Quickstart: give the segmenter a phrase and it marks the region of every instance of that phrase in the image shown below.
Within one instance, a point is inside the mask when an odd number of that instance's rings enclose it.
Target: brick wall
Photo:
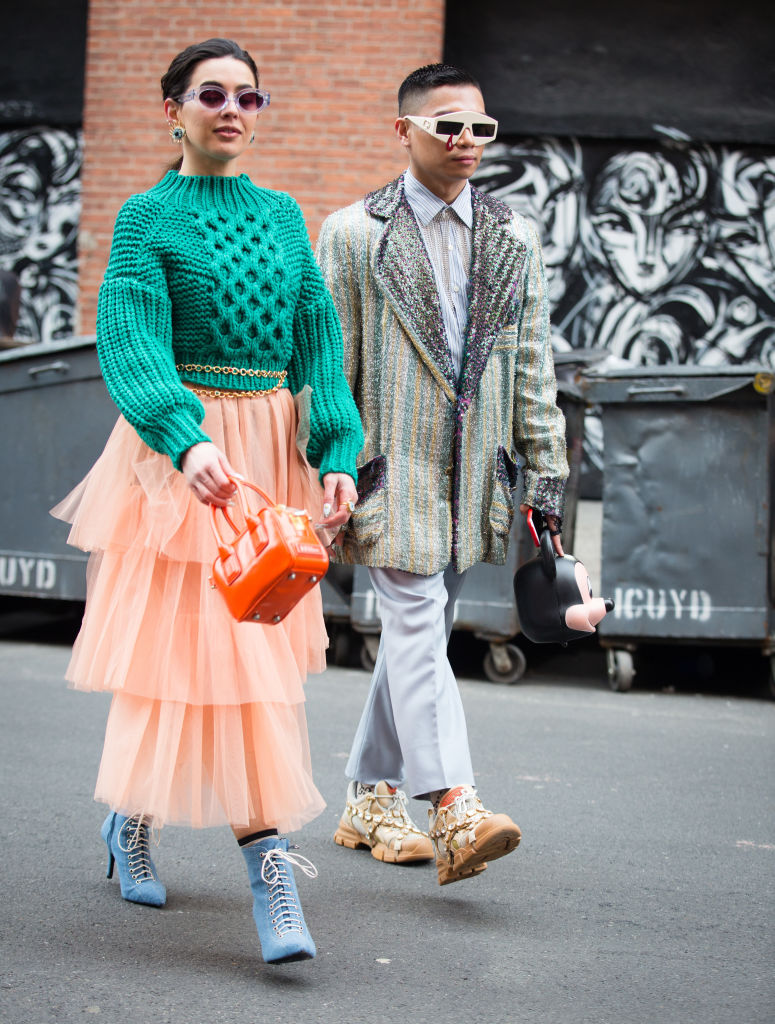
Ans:
[[[301,203],[313,240],[325,215],[354,200],[397,174],[406,166],[392,130],[396,107],[395,94],[402,78],[415,67],[441,59],[445,0],[264,0],[232,0],[227,6],[201,0],[90,0],[85,96],[81,226],[79,242],[79,284],[78,333],[94,331],[97,293],[107,261],[114,217],[124,198],[155,183],[180,151],[169,141],[158,82],[174,54],[191,43],[213,36],[233,37],[257,59],[263,88],[272,94],[271,107],[259,119],[256,142],[243,158],[242,168],[258,184],[289,191]]]

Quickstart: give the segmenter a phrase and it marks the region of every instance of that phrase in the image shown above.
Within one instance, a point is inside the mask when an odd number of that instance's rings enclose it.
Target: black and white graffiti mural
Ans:
[[[73,335],[77,294],[77,236],[80,212],[81,132],[61,129],[32,128],[0,132],[0,269],[14,273],[21,287],[21,303],[15,334],[19,339],[45,342]]]
[[[710,366],[756,362],[775,368],[775,156],[773,152],[681,144],[622,147],[596,142],[548,138],[488,146],[475,183],[537,223],[543,241],[557,350],[601,348],[638,366],[684,363]]]
[[[545,138],[488,145],[474,184],[499,197],[536,224],[542,238],[552,314],[554,351],[600,352],[636,365],[696,364],[710,367],[755,362],[775,369],[775,155],[770,151],[675,144],[622,147],[591,140]],[[599,497],[603,439],[600,418],[593,411],[587,414],[581,487],[582,497]]]

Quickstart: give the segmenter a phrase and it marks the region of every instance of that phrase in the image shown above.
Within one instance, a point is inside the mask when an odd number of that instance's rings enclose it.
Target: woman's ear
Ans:
[[[179,120],[180,111],[180,107],[171,97],[164,100],[164,112],[168,123],[173,123]]]

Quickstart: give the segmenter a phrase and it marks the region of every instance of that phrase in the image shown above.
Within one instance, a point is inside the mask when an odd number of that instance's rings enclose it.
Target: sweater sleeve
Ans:
[[[310,420],[310,437],[307,449],[307,456],[311,464],[319,469],[320,477],[329,472],[348,473],[355,481],[357,477],[356,458],[363,446],[364,438],[360,418],[343,370],[343,348],[340,322],[332,299],[313,256],[301,211],[294,200],[292,214],[296,230],[301,233],[303,241],[301,286],[294,314],[293,330],[294,348],[288,371],[290,388],[296,394],[306,385],[310,385],[312,392]]]
[[[548,298],[540,242],[534,229],[529,226],[528,250],[519,290],[519,356],[515,392],[515,446],[524,463],[525,492],[523,501],[540,512],[562,516],[565,484],[568,474],[566,452],[564,415],[556,404],[557,387],[551,346]]]
[[[192,445],[210,439],[199,427],[205,415],[203,406],[192,392],[183,386],[176,370],[172,345],[171,304],[162,263],[150,240],[156,216],[155,207],[141,195],[130,198],[120,211],[115,226],[110,258],[99,296],[97,323],[97,348],[102,371],[109,393],[121,413],[148,446],[158,452],[168,455],[178,470],[183,453]]]

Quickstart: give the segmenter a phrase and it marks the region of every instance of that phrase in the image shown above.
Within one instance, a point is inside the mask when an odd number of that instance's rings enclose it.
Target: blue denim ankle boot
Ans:
[[[250,882],[254,897],[253,914],[261,945],[264,960],[268,963],[283,963],[315,957],[316,948],[306,925],[299,900],[292,868],[296,864],[308,877],[315,877],[318,871],[306,858],[289,851],[289,842],[274,835],[241,849],[247,864]]]
[[[128,817],[112,812],[106,819],[101,830],[101,835],[108,848],[108,859],[107,878],[112,878],[114,865],[117,865],[122,897],[128,901],[158,907],[164,906],[166,899],[166,889],[159,880],[149,850],[148,827],[140,816]]]

